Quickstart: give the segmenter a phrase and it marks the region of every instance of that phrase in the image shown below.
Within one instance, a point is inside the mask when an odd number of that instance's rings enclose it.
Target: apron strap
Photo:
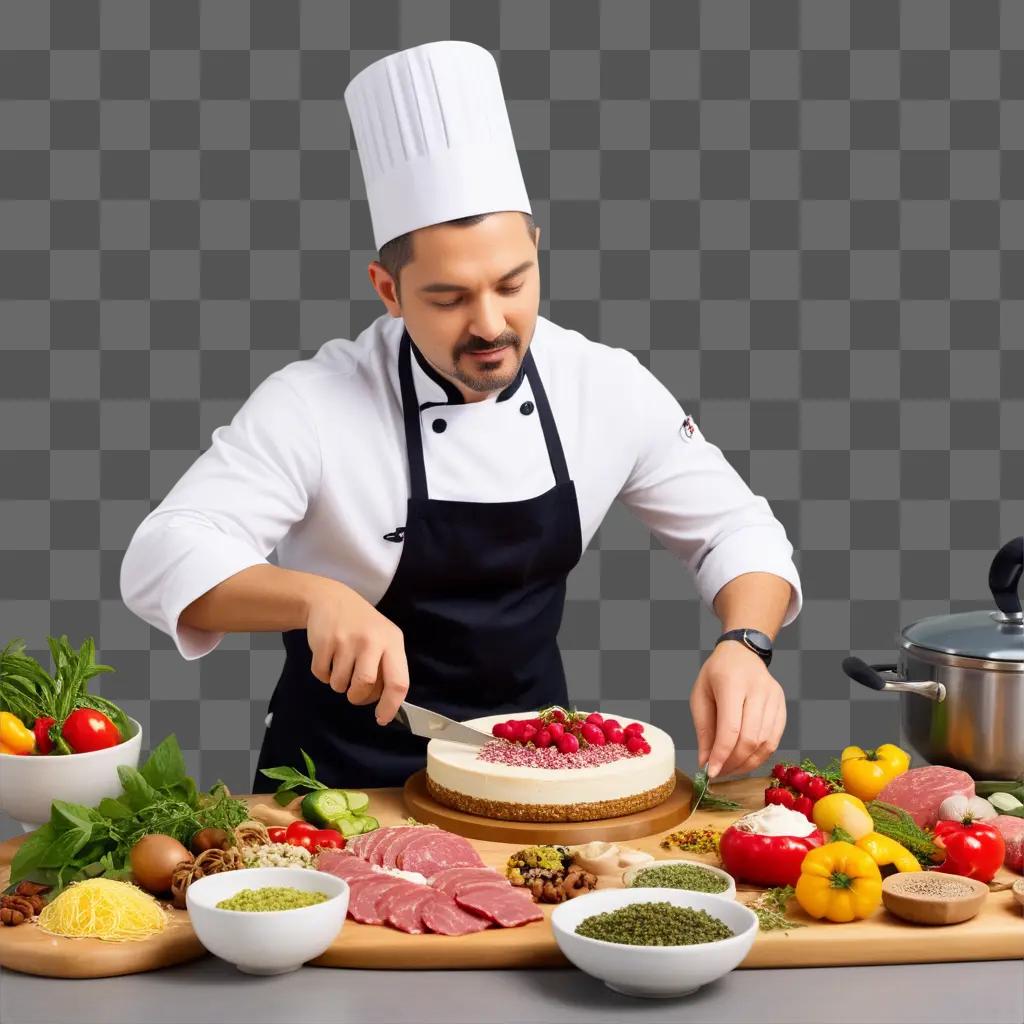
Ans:
[[[410,479],[411,496],[415,499],[426,499],[428,495],[421,429],[420,413],[411,366],[411,339],[408,332],[404,330],[399,349],[399,373]],[[524,360],[525,372],[532,389],[555,482],[559,485],[569,484],[570,478],[564,452],[547,396],[533,357],[532,351],[528,350]]]

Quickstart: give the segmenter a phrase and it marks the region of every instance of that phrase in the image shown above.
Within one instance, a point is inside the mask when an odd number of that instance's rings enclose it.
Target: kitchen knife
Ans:
[[[396,714],[394,720],[405,726],[412,734],[430,739],[436,738],[480,747],[494,739],[491,735],[444,716],[438,713],[403,701]]]

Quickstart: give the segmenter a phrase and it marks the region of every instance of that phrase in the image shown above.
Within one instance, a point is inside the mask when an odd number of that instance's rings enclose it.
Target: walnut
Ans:
[[[47,885],[32,882],[27,880],[24,880],[15,887],[14,895],[29,897],[40,896],[50,891],[52,887]]]
[[[30,898],[16,895],[0,897],[0,923],[6,926],[17,926],[31,919],[37,911]],[[34,899],[39,900],[38,895]]]
[[[560,880],[534,878],[527,885],[534,899],[542,903],[560,903],[566,900],[566,894]]]
[[[589,892],[596,888],[598,878],[593,874],[572,866],[566,874],[562,884],[566,899],[571,899]]]

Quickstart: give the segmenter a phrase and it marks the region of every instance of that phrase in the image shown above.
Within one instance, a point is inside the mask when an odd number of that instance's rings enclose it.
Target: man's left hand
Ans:
[[[752,772],[778,748],[786,722],[786,705],[784,692],[761,659],[738,642],[725,641],[719,644],[703,664],[690,696],[690,705],[698,741],[698,766],[708,762],[709,777]]]

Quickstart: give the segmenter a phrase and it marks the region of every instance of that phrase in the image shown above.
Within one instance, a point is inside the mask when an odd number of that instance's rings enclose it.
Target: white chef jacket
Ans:
[[[135,531],[121,567],[122,599],[137,616],[171,636],[184,659],[194,660],[215,649],[225,634],[185,627],[177,622],[183,609],[215,585],[277,552],[278,565],[340,580],[376,605],[397,570],[403,546],[384,537],[404,525],[410,489],[397,361],[405,321],[382,314],[354,340],[331,339],[311,358],[290,363],[261,382],[230,423],[214,430],[211,444]],[[668,390],[630,351],[603,345],[539,316],[530,348],[549,399],[577,496],[584,549],[615,499],[619,497],[690,570],[701,598],[710,606],[717,592],[735,576],[754,571],[777,574],[794,586],[784,625],[796,618],[803,600],[789,540],[764,498],[754,494],[716,446],[707,440]],[[529,382],[523,372],[503,391],[469,404],[412,346],[412,367],[420,415],[429,498],[478,502],[527,500],[555,484]]]

